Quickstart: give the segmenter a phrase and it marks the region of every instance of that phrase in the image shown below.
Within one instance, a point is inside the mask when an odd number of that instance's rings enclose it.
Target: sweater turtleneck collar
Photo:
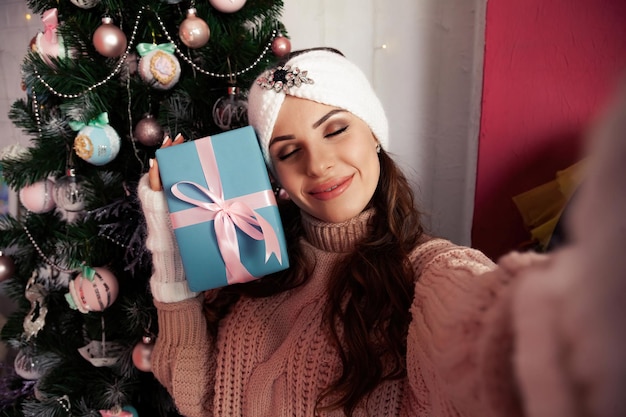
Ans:
[[[322,221],[301,210],[302,222],[306,239],[310,244],[319,249],[325,251],[346,253],[351,251],[360,240],[371,230],[370,226],[370,222],[375,213],[375,209],[371,208],[364,211],[355,217],[346,221],[338,223],[330,223]]]

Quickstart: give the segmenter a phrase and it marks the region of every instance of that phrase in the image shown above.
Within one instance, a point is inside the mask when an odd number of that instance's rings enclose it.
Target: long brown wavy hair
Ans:
[[[406,377],[406,342],[410,317],[409,310],[414,294],[414,276],[407,257],[416,246],[423,233],[420,213],[415,205],[412,191],[405,176],[387,153],[382,149],[379,155],[381,169],[379,183],[370,204],[375,210],[372,233],[359,242],[354,251],[334,267],[334,279],[328,280],[327,292],[329,299],[325,312],[325,321],[330,339],[335,345],[343,364],[341,375],[324,392],[318,402],[332,397],[332,402],[318,407],[325,410],[342,409],[347,416],[351,416],[356,408],[382,381]],[[287,200],[279,205],[285,230],[291,268],[249,283],[226,287],[220,291],[219,297],[206,306],[211,331],[216,334],[219,321],[240,296],[265,297],[302,285],[307,281],[311,266],[307,264],[298,241],[303,234],[299,207]]]

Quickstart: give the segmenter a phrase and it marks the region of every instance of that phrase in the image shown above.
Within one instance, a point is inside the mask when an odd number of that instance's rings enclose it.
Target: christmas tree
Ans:
[[[28,0],[28,7],[42,19],[42,30],[34,36],[22,62],[24,98],[14,103],[9,116],[31,139],[31,147],[5,149],[0,160],[5,181],[20,194],[21,212],[0,218],[0,277],[4,290],[18,306],[2,330],[2,339],[15,351],[15,360],[4,364],[0,392],[0,416],[83,416],[134,415],[153,416],[178,415],[170,397],[150,372],[149,352],[159,329],[148,283],[151,272],[151,257],[145,246],[145,225],[136,193],[136,185],[166,135],[182,134],[188,141],[246,125],[246,89],[261,70],[289,52],[290,46],[281,18],[281,0],[213,0],[199,1],[163,0]]]

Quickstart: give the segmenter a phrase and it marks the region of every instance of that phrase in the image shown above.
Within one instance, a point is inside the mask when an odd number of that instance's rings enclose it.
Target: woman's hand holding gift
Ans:
[[[194,297],[198,294],[189,290],[185,276],[181,258],[169,217],[169,213],[165,196],[162,190],[162,186],[156,159],[151,159],[149,172],[142,177],[139,183],[138,192],[147,226],[146,247],[152,252],[153,269],[150,284],[153,296],[156,301],[169,303],[181,301]],[[176,145],[184,142],[183,136],[179,134],[173,141],[167,136],[163,143],[162,148]]]

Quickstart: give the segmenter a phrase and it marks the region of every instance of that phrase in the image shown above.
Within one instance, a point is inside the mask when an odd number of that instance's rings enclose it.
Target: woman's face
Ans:
[[[289,196],[302,210],[321,220],[329,222],[341,222],[352,218],[362,212],[371,199],[377,186],[380,174],[380,165],[376,149],[377,141],[366,123],[347,111],[308,100],[287,96],[279,112],[270,143],[269,150],[277,179]]]

